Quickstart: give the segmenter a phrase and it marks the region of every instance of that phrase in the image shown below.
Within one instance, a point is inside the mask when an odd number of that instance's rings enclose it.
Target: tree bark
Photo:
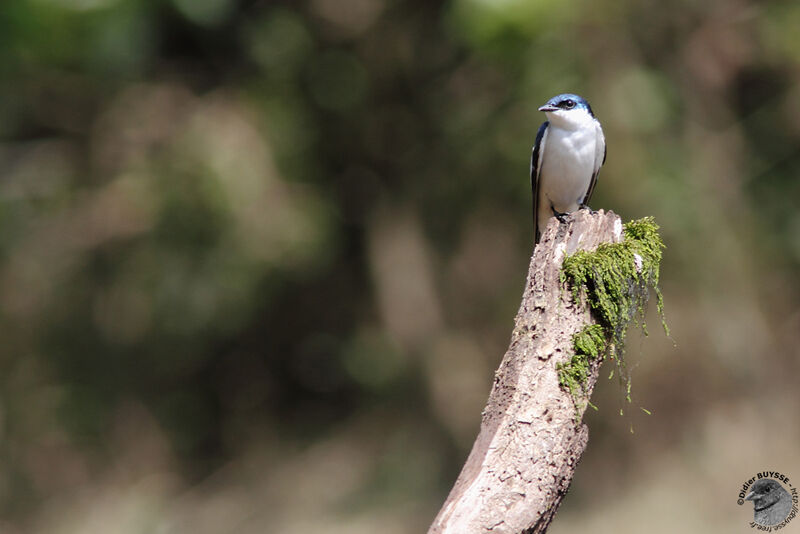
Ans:
[[[559,386],[557,365],[569,361],[573,353],[573,336],[593,321],[587,303],[573,301],[572,291],[560,284],[560,271],[564,258],[579,250],[593,250],[603,242],[619,242],[624,238],[620,217],[611,212],[581,210],[569,216],[565,225],[552,218],[533,254],[520,308],[515,320],[510,346],[495,374],[494,383],[482,419],[480,431],[469,456],[446,501],[429,529],[428,534],[529,533],[545,532],[569,487],[575,469],[588,441],[588,427],[580,421],[587,404],[575,401],[571,393]],[[589,396],[597,380],[600,362],[593,362],[586,388]]]

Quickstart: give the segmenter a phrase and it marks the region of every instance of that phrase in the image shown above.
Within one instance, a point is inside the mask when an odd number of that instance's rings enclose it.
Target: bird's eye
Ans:
[[[563,105],[565,109],[571,109],[575,107],[576,103],[572,100],[567,100],[563,102]]]
[[[772,489],[770,486],[766,486],[764,489],[765,493],[767,493],[771,492],[771,488]]]

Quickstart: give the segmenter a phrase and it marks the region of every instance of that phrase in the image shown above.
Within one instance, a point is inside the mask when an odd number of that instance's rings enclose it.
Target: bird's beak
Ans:
[[[755,495],[753,491],[750,491],[746,496],[744,500],[753,500],[754,495]]]
[[[538,111],[545,112],[547,112],[556,111],[558,108],[549,104],[546,104],[538,108]]]

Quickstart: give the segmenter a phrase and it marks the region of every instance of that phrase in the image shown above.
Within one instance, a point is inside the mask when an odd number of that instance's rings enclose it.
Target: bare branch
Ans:
[[[557,366],[570,360],[573,353],[573,337],[593,321],[586,302],[574,302],[572,292],[564,288],[560,281],[561,266],[565,257],[579,250],[593,250],[603,242],[620,242],[624,236],[620,218],[612,212],[591,213],[582,209],[570,216],[566,225],[552,219],[532,257],[521,306],[517,315],[510,345],[495,376],[493,387],[482,418],[481,429],[470,454],[452,490],[429,530],[429,534],[528,533],[545,532],[570,484],[577,464],[588,442],[588,427],[580,422],[586,403],[577,402],[572,394],[559,385]],[[585,386],[588,396],[596,382],[601,362],[598,358],[591,365]]]

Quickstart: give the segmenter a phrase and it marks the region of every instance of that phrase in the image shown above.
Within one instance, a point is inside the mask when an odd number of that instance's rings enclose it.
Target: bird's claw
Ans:
[[[587,210],[593,215],[597,213],[597,212],[598,211],[594,210],[586,204],[581,204],[579,207],[580,210]]]
[[[551,204],[551,210],[553,214],[554,217],[558,219],[558,220],[561,224],[565,224],[567,221],[566,219],[568,215],[568,213],[563,213],[556,211],[554,207]]]

